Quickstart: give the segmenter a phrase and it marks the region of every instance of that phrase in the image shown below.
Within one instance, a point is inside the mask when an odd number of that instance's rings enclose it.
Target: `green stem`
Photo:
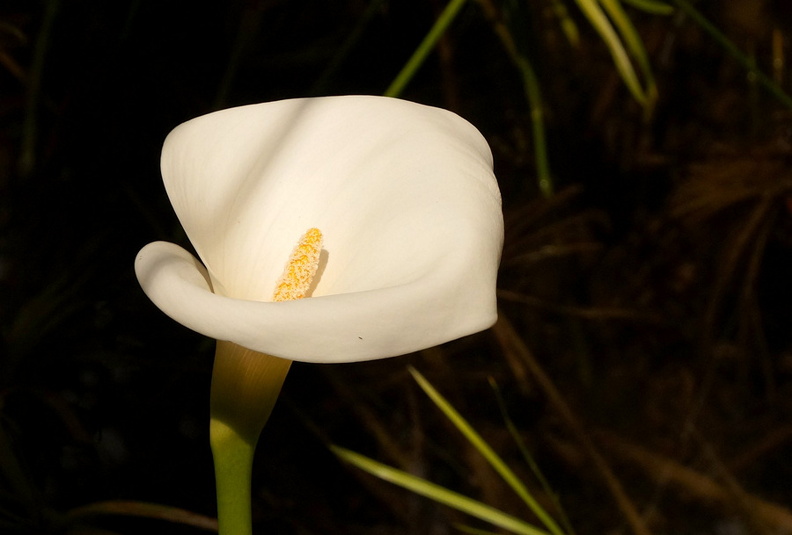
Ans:
[[[258,438],[274,406],[289,368],[291,361],[252,351],[230,342],[218,341],[212,379],[211,395],[210,442],[213,455],[216,479],[219,535],[252,535],[251,502],[251,486],[253,459]]]
[[[251,494],[251,484],[252,468],[256,443],[251,443],[223,422],[215,419],[210,419],[210,440],[214,461],[216,483],[219,535],[252,535]]]

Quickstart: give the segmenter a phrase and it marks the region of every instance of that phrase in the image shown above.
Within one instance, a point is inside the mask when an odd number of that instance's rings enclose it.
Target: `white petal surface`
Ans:
[[[178,246],[161,242],[149,244],[137,255],[136,272],[146,294],[168,315],[193,330],[261,352],[300,361],[325,362],[357,361],[399,355],[436,345],[489,327],[495,320],[495,281],[503,235],[500,199],[488,146],[476,129],[453,113],[396,99],[354,96],[288,100],[223,110],[181,124],[166,138],[161,161],[165,186],[176,213],[204,265]],[[297,240],[312,226],[324,233],[324,253],[312,298],[282,303],[271,302],[273,289]]]

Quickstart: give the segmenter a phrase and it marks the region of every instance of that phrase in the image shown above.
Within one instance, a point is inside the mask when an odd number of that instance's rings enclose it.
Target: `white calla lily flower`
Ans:
[[[390,98],[355,96],[287,100],[219,111],[181,124],[166,138],[160,163],[166,190],[177,215],[201,261],[176,244],[154,242],[141,249],[134,267],[143,290],[160,309],[183,325],[218,340],[212,378],[210,409],[210,439],[215,465],[220,535],[251,535],[250,480],[255,447],[293,360],[312,362],[348,362],[396,356],[429,347],[488,328],[496,319],[495,284],[503,238],[501,202],[487,143],[474,127],[451,112]]]
[[[166,190],[178,217],[201,261],[174,243],[154,242],[141,249],[134,266],[141,286],[152,301],[171,318],[204,335],[277,357],[306,362],[351,362],[395,356],[434,346],[490,327],[496,319],[495,284],[503,238],[501,202],[487,142],[473,126],[452,112],[392,98],[364,96],[295,99],[233,108],[205,115],[178,126],[166,139],[160,164]],[[297,241],[310,228],[320,229],[324,239],[318,271],[309,298],[274,303],[273,290]]]

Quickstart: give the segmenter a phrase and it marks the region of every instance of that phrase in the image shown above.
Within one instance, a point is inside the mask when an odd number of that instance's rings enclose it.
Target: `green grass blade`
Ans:
[[[605,43],[611,54],[615,66],[625,84],[636,100],[642,104],[646,103],[647,97],[630,60],[629,56],[608,18],[602,10],[596,0],[575,0],[581,10]]]
[[[549,161],[544,124],[543,102],[540,86],[534,70],[531,64],[525,56],[519,55],[516,60],[521,73],[529,105],[532,128],[532,134],[536,163],[539,190],[545,198],[550,198],[554,192],[554,185]]]
[[[520,5],[515,2],[505,2],[503,15],[497,12],[488,0],[479,0],[479,4],[492,25],[504,48],[520,74],[527,102],[529,106],[536,168],[538,189],[545,198],[550,198],[554,193],[554,186],[552,174],[550,167],[544,123],[544,104],[540,85],[534,69],[528,57],[524,46],[520,46],[511,27],[516,19],[521,19],[520,12]],[[512,21],[511,26],[507,21]]]
[[[671,15],[674,11],[674,7],[666,3],[654,0],[624,0],[625,3],[645,12],[657,15]]]
[[[155,503],[121,500],[110,500],[108,501],[96,502],[74,508],[67,512],[67,517],[74,521],[83,521],[96,517],[120,515],[161,520],[209,531],[217,532],[218,526],[217,520],[185,509]]]
[[[465,437],[482,455],[496,471],[524,502],[553,535],[564,535],[563,531],[552,518],[533,497],[522,482],[497,454],[472,427],[430,383],[413,367],[408,367],[409,371],[419,385],[435,404],[460,431]]]
[[[336,74],[341,66],[348,58],[353,49],[358,43],[373,19],[384,2],[384,0],[370,0],[362,16],[353,29],[348,35],[339,49],[328,63],[314,84],[311,90],[311,95],[323,95],[327,93],[326,88],[329,82]]]
[[[450,0],[432,27],[411,57],[385,92],[384,96],[395,97],[400,95],[403,90],[416,73],[438,41],[464,5],[466,0]]]
[[[494,392],[503,419],[507,429],[514,440],[526,463],[545,491],[556,506],[567,534],[574,535],[574,530],[561,504],[557,494],[553,490],[522,438],[518,429],[509,415],[501,392],[494,378],[490,377],[489,380]]]
[[[486,530],[474,528],[472,527],[458,524],[454,524],[454,528],[463,533],[466,533],[472,535],[498,535],[498,533]]]
[[[651,107],[657,97],[657,89],[648,56],[642,40],[629,17],[622,7],[620,0],[600,0],[608,15],[616,26],[622,39],[625,44],[630,55],[634,58],[640,69],[643,75],[646,87],[645,91],[647,96],[647,105]]]
[[[39,499],[37,491],[30,479],[22,464],[17,457],[9,436],[0,422],[0,476],[10,488],[8,489],[15,500],[29,504],[36,503]],[[0,403],[4,403],[5,399],[0,399]]]
[[[480,502],[408,473],[383,464],[362,455],[337,446],[330,445],[332,452],[344,461],[357,467],[379,478],[453,508],[519,535],[547,535],[547,533],[519,519]]]
[[[567,39],[572,46],[575,47],[579,46],[580,40],[579,31],[576,23],[570,16],[565,3],[560,0],[552,0],[552,8],[553,12],[558,19],[561,28]]]
[[[674,0],[675,4],[687,15],[705,31],[723,48],[751,74],[755,76],[757,82],[761,85],[781,103],[788,108],[792,109],[792,98],[787,94],[770,78],[761,71],[756,69],[754,60],[743,52],[735,45],[706,18],[689,3],[684,0]]]

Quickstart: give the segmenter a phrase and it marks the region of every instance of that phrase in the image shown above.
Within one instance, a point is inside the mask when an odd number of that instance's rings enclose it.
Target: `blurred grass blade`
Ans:
[[[415,493],[429,498],[516,534],[523,535],[547,535],[547,533],[519,519],[487,505],[405,472],[380,463],[362,455],[331,444],[330,449],[342,460],[359,468],[379,478],[400,486]]]
[[[605,43],[610,52],[617,70],[621,76],[625,84],[635,99],[643,105],[647,102],[647,96],[633,67],[627,52],[605,13],[601,10],[597,0],[575,0],[581,10]]]
[[[549,162],[544,124],[543,100],[539,83],[534,70],[527,56],[519,48],[517,42],[508,25],[504,22],[504,18],[492,0],[478,0],[478,3],[510,58],[519,71],[521,76],[526,97],[530,110],[530,116],[532,128],[532,137],[536,164],[538,188],[544,197],[549,198],[554,194],[554,184]],[[519,3],[506,4],[506,8],[519,9]]]
[[[562,30],[570,44],[574,47],[578,46],[580,42],[580,37],[578,28],[576,23],[570,16],[565,3],[560,0],[552,0],[552,9],[555,16],[559,19],[559,23]]]
[[[416,73],[423,63],[430,52],[464,5],[467,0],[450,0],[430,30],[411,57],[385,92],[383,96],[395,97],[399,96],[403,90]]]
[[[60,0],[47,0],[45,4],[44,12],[37,35],[27,82],[27,91],[24,121],[22,125],[18,162],[18,170],[21,177],[26,178],[34,173],[37,163],[37,145],[39,141],[38,125],[39,117],[39,108],[41,103],[46,70],[45,66],[57,18],[60,7]]]
[[[474,528],[469,526],[458,524],[454,524],[454,528],[463,533],[466,533],[472,535],[499,535],[498,533],[486,530]]]
[[[636,60],[643,71],[647,73],[651,74],[649,61],[642,40],[627,14],[623,9],[619,0],[600,0],[600,2],[615,25],[631,56]]]
[[[218,527],[216,519],[175,507],[143,502],[118,500],[97,502],[75,508],[68,512],[68,517],[75,520],[104,515],[123,515],[162,520],[210,531],[217,531]]]
[[[493,377],[489,377],[489,382],[494,392],[503,419],[507,429],[514,440],[526,463],[544,490],[554,503],[561,517],[561,521],[568,535],[573,535],[575,532],[559,500],[557,493],[555,493],[539,467],[521,436],[518,429],[509,415],[501,391]]]
[[[662,1],[652,0],[624,0],[625,3],[645,12],[658,15],[671,15],[674,11],[674,7]]]
[[[327,93],[328,82],[335,76],[341,66],[348,58],[353,49],[360,41],[366,29],[368,28],[384,1],[385,0],[370,0],[361,18],[328,63],[314,84],[311,90],[311,95],[319,96]]]
[[[635,60],[643,75],[645,84],[645,93],[647,97],[646,105],[650,108],[652,107],[657,98],[657,89],[648,56],[642,40],[629,17],[622,7],[620,0],[600,0],[608,15],[616,26],[622,39],[626,46],[629,53]]]
[[[523,483],[497,454],[456,410],[417,370],[410,366],[409,370],[418,384],[435,404],[460,431],[465,437],[482,455],[496,471],[524,502],[553,535],[564,535],[563,531],[552,518],[533,497]]]
[[[18,458],[10,442],[10,439],[0,421],[0,476],[7,484],[15,499],[30,504],[35,502],[37,497],[35,489]],[[0,402],[4,403],[4,398],[0,398]]]
[[[746,69],[748,73],[753,75],[759,83],[781,103],[788,108],[792,109],[792,98],[787,94],[770,78],[761,71],[756,69],[754,60],[749,56],[743,52],[735,45],[705,17],[690,4],[684,0],[673,0],[676,5],[705,31],[739,63]]]
[[[525,56],[520,55],[517,59],[517,63],[523,78],[523,82],[529,104],[537,172],[538,188],[545,198],[550,198],[554,192],[554,185],[550,168],[544,124],[543,100],[540,86],[533,67]]]

